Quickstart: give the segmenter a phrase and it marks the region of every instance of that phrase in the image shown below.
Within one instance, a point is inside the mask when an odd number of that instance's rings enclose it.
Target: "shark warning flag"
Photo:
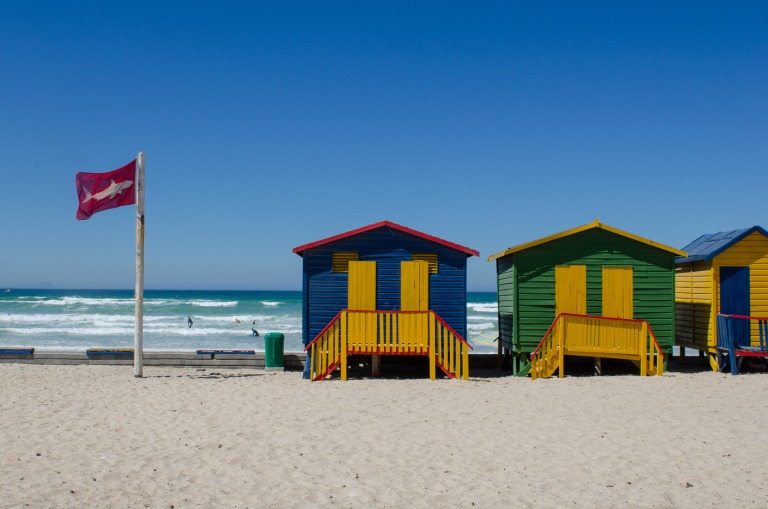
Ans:
[[[79,203],[76,215],[77,220],[84,220],[90,218],[94,213],[126,205],[136,204],[136,159],[121,168],[110,172],[102,173],[90,173],[80,172],[76,174],[76,189]]]

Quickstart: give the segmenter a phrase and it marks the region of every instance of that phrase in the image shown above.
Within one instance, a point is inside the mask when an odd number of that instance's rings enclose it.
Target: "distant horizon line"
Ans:
[[[271,292],[297,292],[301,293],[302,289],[233,289],[211,288],[144,288],[144,291],[203,291],[226,292],[248,292],[252,291]],[[0,286],[3,290],[0,291],[12,290],[63,291],[134,291],[134,288],[85,288],[87,287],[73,288],[41,287],[22,286],[20,287],[12,287]],[[478,293],[497,293],[496,290],[467,290],[467,292]]]

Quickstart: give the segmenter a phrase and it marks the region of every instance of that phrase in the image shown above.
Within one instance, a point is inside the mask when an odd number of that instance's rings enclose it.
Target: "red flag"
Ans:
[[[79,203],[76,218],[82,220],[90,218],[94,213],[117,207],[136,203],[136,159],[121,168],[110,172],[102,173],[89,173],[79,172],[76,176],[76,189]]]

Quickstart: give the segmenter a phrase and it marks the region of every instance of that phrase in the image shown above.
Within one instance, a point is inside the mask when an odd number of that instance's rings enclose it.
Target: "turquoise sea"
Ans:
[[[243,349],[264,350],[263,335],[268,332],[279,332],[285,334],[285,351],[302,352],[301,336],[302,324],[300,291],[200,291],[144,290],[144,348],[148,351],[192,351],[198,349]],[[81,350],[98,347],[129,348],[133,346],[134,320],[134,303],[133,290],[40,290],[0,289],[0,346],[33,347],[43,350]],[[497,335],[497,294],[469,292],[468,297],[468,339],[477,352],[496,352],[494,340]],[[262,335],[257,337],[252,334],[253,327]],[[192,328],[188,326],[188,316],[193,322]]]

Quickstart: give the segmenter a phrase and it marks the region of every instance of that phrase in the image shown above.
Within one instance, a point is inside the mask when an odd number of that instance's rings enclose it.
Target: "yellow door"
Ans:
[[[376,262],[370,261],[350,261],[348,277],[348,311],[376,311]],[[358,351],[370,351],[375,350],[377,341],[377,330],[376,313],[361,313],[349,312],[348,317],[348,346]]]
[[[403,261],[401,264],[401,310],[416,311],[425,311],[429,309],[429,264],[425,261]]]
[[[555,301],[556,315],[560,313],[586,314],[586,266],[582,265],[575,265],[573,266],[557,266],[555,270]]]
[[[429,265],[427,261],[402,261],[401,266],[401,311],[427,311],[429,307]],[[403,313],[399,316],[398,341],[402,353],[425,352],[428,347],[428,316],[424,314]]]
[[[349,261],[348,286],[348,303],[347,308],[350,310],[376,310],[376,262],[370,261]]]
[[[632,267],[603,267],[602,272],[602,316],[618,318],[633,318],[633,271]]]

